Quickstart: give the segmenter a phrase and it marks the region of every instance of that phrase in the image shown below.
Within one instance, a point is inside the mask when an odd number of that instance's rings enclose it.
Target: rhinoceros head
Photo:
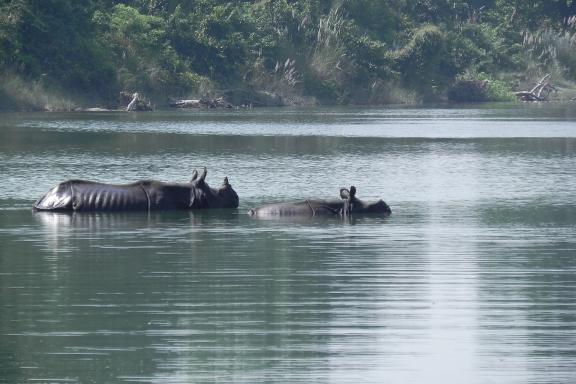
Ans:
[[[217,191],[218,195],[222,200],[223,204],[223,208],[237,208],[239,204],[239,198],[237,194],[229,182],[227,177],[225,177],[222,185]]]
[[[191,195],[190,208],[202,209],[207,208],[237,208],[239,204],[239,200],[238,196],[228,181],[228,178],[226,177],[223,184],[220,188],[210,188],[205,179],[207,174],[207,170],[205,167],[200,175],[195,170],[191,180]]]
[[[342,209],[342,214],[347,215],[355,213],[367,213],[382,214],[388,217],[391,213],[391,208],[381,199],[371,202],[366,202],[356,198],[356,189],[353,185],[350,189],[342,188],[340,191],[340,197],[345,200],[344,205]]]

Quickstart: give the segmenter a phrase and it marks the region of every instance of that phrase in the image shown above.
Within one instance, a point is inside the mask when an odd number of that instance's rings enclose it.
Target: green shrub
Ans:
[[[488,88],[488,82],[484,80],[468,79],[457,79],[454,83],[448,90],[448,99],[453,102],[481,102],[488,101],[489,99],[487,88]]]
[[[439,27],[432,25],[425,25],[414,32],[409,42],[401,49],[391,54],[391,58],[395,65],[396,69],[401,75],[405,86],[419,91],[423,99],[433,99],[439,95],[447,82],[453,75],[453,66],[449,59],[447,52],[447,44],[446,35]]]
[[[486,75],[482,74],[468,75],[457,78],[447,91],[448,99],[453,102],[476,102],[499,101],[510,101],[514,99],[514,95],[504,82],[497,80],[491,79]]]

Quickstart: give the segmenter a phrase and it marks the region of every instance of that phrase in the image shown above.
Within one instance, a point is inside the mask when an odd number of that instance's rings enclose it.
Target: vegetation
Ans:
[[[209,97],[228,96],[241,103],[262,100],[264,94],[288,104],[349,104],[415,102],[447,100],[472,101],[509,99],[511,91],[551,71],[555,79],[572,80],[576,74],[576,0],[269,0],[247,1],[193,0],[185,2],[173,0],[0,0],[0,109],[29,108],[68,108],[75,104],[110,106],[117,104],[119,91],[138,91],[162,105],[168,98]]]

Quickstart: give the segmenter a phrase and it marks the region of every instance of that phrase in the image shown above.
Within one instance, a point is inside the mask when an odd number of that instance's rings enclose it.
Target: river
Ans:
[[[576,108],[569,104],[496,104],[466,107],[389,108],[263,109],[248,111],[161,111],[149,113],[44,113],[0,114],[0,383],[441,383],[576,383]],[[184,182],[203,165],[208,168],[207,183],[217,187],[226,175],[240,197],[240,209],[197,213],[171,212],[58,215],[31,212],[32,202],[60,181],[74,178],[119,183],[148,179]],[[384,199],[394,211],[389,218],[368,217],[291,220],[257,220],[245,214],[248,209],[269,202],[337,197],[339,188],[355,185],[359,199]]]

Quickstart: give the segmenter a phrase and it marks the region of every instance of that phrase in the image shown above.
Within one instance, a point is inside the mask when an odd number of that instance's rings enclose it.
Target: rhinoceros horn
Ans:
[[[191,183],[193,182],[197,179],[198,175],[198,171],[195,169],[192,174],[192,177],[190,181]]]

